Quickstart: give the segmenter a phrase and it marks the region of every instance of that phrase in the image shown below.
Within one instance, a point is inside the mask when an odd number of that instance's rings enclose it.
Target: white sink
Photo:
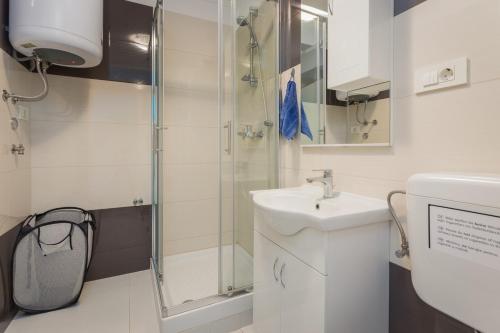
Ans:
[[[305,185],[301,187],[251,192],[256,210],[273,229],[284,235],[293,235],[305,228],[314,228],[325,232],[361,226],[390,220],[390,215],[386,201],[345,192],[337,192],[334,198],[323,200],[323,188],[310,185]]]

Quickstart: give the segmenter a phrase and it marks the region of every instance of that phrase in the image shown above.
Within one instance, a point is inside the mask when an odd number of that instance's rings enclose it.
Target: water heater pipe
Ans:
[[[18,102],[34,102],[39,101],[43,99],[48,95],[49,89],[47,77],[47,71],[49,64],[45,61],[43,61],[39,56],[34,56],[34,60],[36,64],[37,73],[40,75],[43,84],[43,88],[42,92],[37,95],[33,96],[25,96],[13,94],[9,93],[7,90],[3,90],[2,98],[6,103],[10,98],[15,105]],[[30,58],[25,58],[28,60]]]

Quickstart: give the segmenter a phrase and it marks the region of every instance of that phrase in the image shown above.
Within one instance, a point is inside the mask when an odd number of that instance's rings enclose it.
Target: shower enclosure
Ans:
[[[152,167],[153,235],[152,263],[163,317],[167,318],[194,309],[225,300],[252,290],[253,264],[253,211],[250,191],[278,187],[278,74],[277,39],[278,17],[276,1],[220,0],[216,3],[211,1],[158,0],[155,10],[151,42],[153,63],[152,90]]]

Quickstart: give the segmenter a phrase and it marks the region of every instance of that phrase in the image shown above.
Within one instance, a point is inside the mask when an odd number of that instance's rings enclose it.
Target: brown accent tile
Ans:
[[[396,16],[406,11],[419,4],[427,0],[394,0],[394,16]]]
[[[390,333],[475,333],[473,329],[446,315],[431,307],[422,301],[415,292],[411,279],[411,272],[397,265],[390,263],[390,314],[389,319]]]
[[[142,35],[150,37],[153,11],[151,7],[123,0],[104,0],[103,61],[99,66],[92,68],[68,68],[57,66],[51,68],[48,73],[58,75],[132,83],[151,84],[151,49],[143,50],[135,43],[130,39],[135,35]]]
[[[280,18],[280,67],[280,72],[284,72],[288,69],[300,64],[301,54],[301,9],[300,11],[301,0],[282,0],[279,2]]]
[[[91,281],[144,270],[149,269],[149,260],[151,252],[151,246],[137,246],[139,247],[134,247],[111,251],[106,252],[96,253],[93,257],[86,277],[86,281]]]
[[[9,14],[9,0],[0,0],[0,29],[2,29],[0,32],[0,46],[6,53],[11,54],[12,50],[12,47],[9,41],[7,28],[8,24]]]
[[[16,239],[21,226],[21,222],[19,225],[1,236],[0,237],[0,332],[4,332],[17,311],[17,310],[12,300],[12,256]]]
[[[146,269],[149,267],[149,260],[151,256],[151,205],[116,208],[92,211],[96,218],[97,224],[95,236],[93,256],[86,279],[88,281],[124,274]]]

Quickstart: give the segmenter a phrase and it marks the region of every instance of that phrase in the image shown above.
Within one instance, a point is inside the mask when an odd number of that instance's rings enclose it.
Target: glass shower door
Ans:
[[[164,318],[228,299],[224,296],[251,289],[253,281],[253,212],[250,191],[277,187],[278,102],[277,5],[275,1],[231,0],[217,0],[216,14],[212,10],[216,2],[210,2],[210,12],[203,15],[188,6],[181,8],[170,2],[160,0],[155,11],[151,43],[153,64],[152,89],[152,127],[153,267],[156,272]]]
[[[222,55],[220,70],[220,106],[221,146],[220,150],[221,176],[221,234],[220,251],[222,279],[220,289],[223,294],[252,288],[253,280],[253,205],[250,192],[277,187],[278,173],[278,139],[277,100],[278,82],[277,31],[277,4],[273,1],[265,1],[257,2],[245,0],[235,1],[223,0],[219,25],[220,54]]]

